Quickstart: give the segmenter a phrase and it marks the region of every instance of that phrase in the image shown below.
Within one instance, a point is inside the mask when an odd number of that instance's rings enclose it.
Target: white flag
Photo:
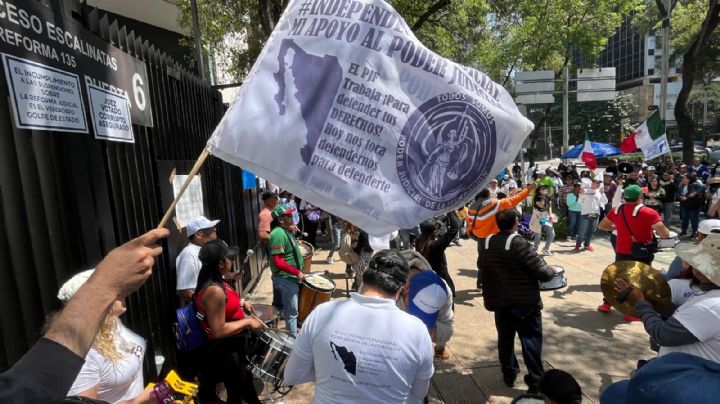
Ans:
[[[669,144],[666,135],[662,135],[662,136],[656,139],[649,144],[642,148],[644,155],[646,161],[651,160],[658,157],[671,152]]]
[[[395,10],[386,2],[377,0],[294,0],[289,4],[235,100],[208,143],[212,154],[261,176],[318,206],[355,224],[374,235],[385,235],[398,228],[410,228],[425,219],[457,207],[474,197],[486,183],[515,158],[523,141],[533,128],[532,123],[521,115],[507,91],[480,72],[440,57],[421,44]]]

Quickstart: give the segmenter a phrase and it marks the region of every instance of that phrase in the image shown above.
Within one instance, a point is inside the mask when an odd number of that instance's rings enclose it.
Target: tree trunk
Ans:
[[[674,113],[680,135],[683,142],[683,159],[686,164],[690,164],[694,156],[694,146],[693,141],[696,134],[696,129],[692,118],[688,111],[687,104],[694,82],[697,71],[702,69],[707,60],[704,56],[709,50],[709,39],[716,28],[720,19],[720,5],[717,0],[710,0],[709,4],[708,11],[702,23],[702,27],[693,41],[686,51],[683,56],[682,73],[682,87],[677,100]]]

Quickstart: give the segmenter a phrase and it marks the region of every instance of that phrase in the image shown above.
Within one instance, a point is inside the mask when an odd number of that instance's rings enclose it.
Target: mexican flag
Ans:
[[[597,163],[588,134],[585,132],[585,140],[583,149],[581,153],[581,159],[589,169],[593,170],[597,168]]]
[[[656,140],[665,135],[665,128],[659,113],[656,109],[651,116],[636,129],[635,143],[638,148],[644,148],[652,144]]]
[[[636,146],[643,151],[646,161],[670,152],[665,131],[665,127],[660,117],[659,111],[655,110],[651,116],[636,129],[636,134],[634,138]]]

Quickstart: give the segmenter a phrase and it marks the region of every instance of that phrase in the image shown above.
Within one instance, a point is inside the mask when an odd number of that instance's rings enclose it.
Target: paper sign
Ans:
[[[200,175],[196,175],[192,180],[183,195],[178,202],[176,208],[176,221],[180,223],[180,227],[185,227],[191,219],[204,214],[203,195]],[[172,179],[174,195],[176,197],[188,175],[177,175]]]

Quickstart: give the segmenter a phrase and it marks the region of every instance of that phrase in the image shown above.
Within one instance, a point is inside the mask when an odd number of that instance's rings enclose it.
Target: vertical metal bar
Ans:
[[[569,69],[566,65],[563,70],[563,134],[563,148],[562,152],[565,153],[569,150]]]
[[[195,51],[197,74],[202,80],[205,80],[202,52],[201,36],[199,24],[199,18],[197,4],[197,0],[191,0],[191,8],[193,28],[195,47]]]

